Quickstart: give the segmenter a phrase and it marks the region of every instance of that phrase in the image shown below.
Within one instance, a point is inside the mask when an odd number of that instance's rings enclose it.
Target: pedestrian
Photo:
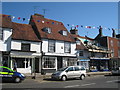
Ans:
[[[14,59],[14,66],[13,70],[16,71],[17,71],[17,63]]]

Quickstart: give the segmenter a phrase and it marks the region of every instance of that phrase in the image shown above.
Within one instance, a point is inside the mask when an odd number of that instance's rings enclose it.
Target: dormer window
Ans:
[[[60,33],[61,34],[65,36],[67,36],[67,31],[63,30],[61,30]]]
[[[44,26],[43,31],[47,33],[51,33],[51,28],[47,27],[45,27]]]
[[[66,36],[67,36],[67,31],[63,31],[63,35]]]

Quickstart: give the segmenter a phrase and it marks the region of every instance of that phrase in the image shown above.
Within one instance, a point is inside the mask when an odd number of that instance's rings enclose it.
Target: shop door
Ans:
[[[62,67],[62,57],[57,57],[57,69],[63,68]]]
[[[39,73],[39,58],[35,58],[35,72],[38,73]]]

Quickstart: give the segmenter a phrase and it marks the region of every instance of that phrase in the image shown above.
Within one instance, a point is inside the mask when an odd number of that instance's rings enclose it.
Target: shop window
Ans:
[[[22,43],[21,46],[21,50],[24,51],[30,51],[30,44],[28,43]]]
[[[70,53],[71,51],[71,47],[69,42],[65,42],[64,46],[65,48],[65,53]]]
[[[67,66],[73,66],[77,64],[77,63],[76,59],[72,58],[68,58],[67,62]]]
[[[1,27],[0,30],[0,40],[3,40],[3,31]]]
[[[49,40],[48,47],[48,52],[55,52],[55,40]]]
[[[56,64],[55,66],[56,62],[55,60],[57,59],[54,57],[43,57],[43,68],[56,68]]]

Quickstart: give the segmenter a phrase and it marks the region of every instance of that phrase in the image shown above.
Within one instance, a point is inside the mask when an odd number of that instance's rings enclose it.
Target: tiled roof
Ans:
[[[35,33],[34,32],[34,31],[31,26],[31,25],[26,24],[22,24],[16,23],[13,22],[13,26],[12,24],[13,30],[12,39],[24,40],[33,41],[42,41],[40,40],[39,40]]]
[[[38,32],[39,34],[39,36],[44,39],[48,39],[61,40],[71,42],[75,42],[74,38],[72,37],[70,33],[69,33],[65,27],[62,22],[54,21],[56,20],[47,19],[41,16],[36,15],[32,15],[31,17],[30,24],[34,26],[35,27],[36,25],[36,30],[38,30],[37,34]],[[51,33],[47,33],[42,30],[44,27],[48,27],[52,29]],[[67,36],[62,35],[61,36],[60,31],[63,30],[67,31]],[[37,21],[40,20],[40,22]],[[44,23],[41,22],[44,21]]]
[[[9,16],[9,15],[0,14],[0,27],[7,28],[12,28],[12,24],[11,19]]]
[[[73,34],[72,35],[73,37],[78,38],[87,39],[92,41],[95,40],[86,36],[85,37]]]

